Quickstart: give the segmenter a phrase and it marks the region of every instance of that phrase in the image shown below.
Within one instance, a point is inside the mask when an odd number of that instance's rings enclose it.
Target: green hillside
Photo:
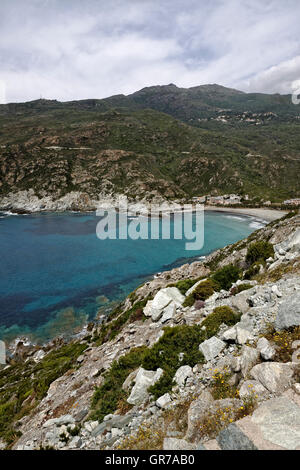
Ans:
[[[192,196],[211,193],[237,192],[278,202],[287,198],[300,196],[299,174],[300,166],[300,108],[292,104],[290,96],[255,94],[248,94],[215,85],[207,85],[186,89],[178,88],[172,85],[146,88],[129,96],[119,95],[102,100],[87,100],[62,103],[57,101],[39,100],[27,103],[0,105],[0,195],[4,196],[10,192],[32,188],[41,196],[50,195],[56,198],[76,189],[96,198],[101,193],[122,192],[133,198],[158,193],[168,198]]]

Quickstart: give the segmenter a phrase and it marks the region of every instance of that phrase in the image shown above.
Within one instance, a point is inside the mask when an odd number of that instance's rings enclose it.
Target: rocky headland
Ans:
[[[135,290],[100,324],[89,324],[84,335],[68,343],[58,340],[42,348],[19,343],[8,364],[0,373],[0,448],[25,449],[160,449],[170,450],[251,449],[300,449],[300,215],[291,213],[255,232],[246,239],[217,251],[202,261],[197,261],[158,275]]]

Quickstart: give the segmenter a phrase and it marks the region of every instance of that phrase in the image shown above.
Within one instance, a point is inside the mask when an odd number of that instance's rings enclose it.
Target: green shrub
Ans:
[[[92,403],[94,411],[90,417],[92,419],[97,419],[101,421],[106,414],[113,413],[117,408],[121,400],[127,400],[127,393],[122,389],[122,385],[130,373],[137,368],[141,366],[147,370],[156,370],[159,368],[163,369],[164,373],[158,382],[149,388],[149,392],[154,395],[155,400],[156,399],[171,390],[175,373],[180,366],[185,365],[193,366],[204,361],[203,355],[199,350],[199,344],[217,333],[222,323],[224,323],[230,326],[236,323],[240,317],[233,312],[229,307],[225,306],[216,308],[213,313],[208,316],[201,325],[182,325],[174,327],[168,327],[164,328],[164,335],[150,348],[142,347],[134,349],[126,355],[121,357],[118,361],[114,361],[110,369],[105,375],[105,380],[102,386],[96,388],[93,396]],[[205,325],[205,329],[201,328]]]
[[[165,327],[164,334],[160,339],[152,348],[147,350],[142,365],[146,369],[152,369],[162,368],[164,373],[159,381],[153,386],[149,388],[149,392],[153,394],[155,399],[167,392],[171,390],[174,376],[177,369],[183,365],[189,365],[192,367],[198,363],[202,363],[204,359],[202,354],[199,350],[199,345],[204,339],[204,335],[199,325],[190,326],[186,325],[182,325],[174,327]],[[180,353],[183,354],[182,358],[179,357]]]
[[[241,272],[240,269],[232,264],[228,265],[227,265],[222,268],[218,270],[211,276],[212,278],[219,287],[219,290],[223,289],[225,290],[229,290],[233,283],[235,283],[240,277]]]
[[[183,279],[185,280],[181,280],[176,283],[171,286],[173,286],[177,287],[182,294],[185,295],[186,293],[199,279]]]
[[[259,261],[263,262],[270,257],[274,257],[274,252],[273,245],[270,243],[266,241],[259,241],[252,243],[248,248],[246,257],[246,261],[251,265],[256,262]]]
[[[101,327],[100,332],[97,338],[94,338],[95,344],[98,346],[102,345],[102,344],[115,338],[122,329],[125,324],[129,321],[133,322],[136,321],[145,319],[143,312],[143,309],[148,301],[153,297],[149,296],[147,298],[140,301],[135,302],[133,306],[122,314],[120,314],[122,310],[121,310],[119,306],[116,310],[119,315],[116,319],[103,324]]]
[[[261,264],[259,263],[261,262],[254,262],[250,267],[245,273],[244,275],[244,279],[247,280],[251,279],[259,273]]]
[[[251,284],[243,283],[244,284],[239,284],[239,285],[232,288],[231,293],[233,295],[235,295],[243,291],[251,289],[253,286]]]
[[[183,304],[184,307],[191,306],[193,306],[196,300],[201,300],[203,301],[210,297],[218,288],[218,286],[213,280],[209,279],[207,279],[199,284],[192,293],[188,296],[186,298]]]
[[[122,389],[122,385],[129,374],[141,365],[144,356],[147,349],[144,345],[141,347],[132,349],[129,353],[121,357],[118,361],[114,361],[110,369],[105,375],[105,380],[103,384],[95,390],[92,401],[92,406],[95,410],[90,418],[102,421],[105,415],[112,413],[116,410],[121,399],[126,398],[126,392]]]
[[[201,324],[201,327],[205,326],[206,337],[209,338],[215,335],[218,331],[222,323],[227,324],[225,325],[231,326],[237,323],[240,319],[240,315],[236,314],[230,307],[226,306],[222,306],[214,309],[214,311],[209,315],[206,318]]]
[[[87,348],[87,344],[83,344],[72,342],[49,352],[39,363],[29,360],[25,363],[18,363],[0,372],[0,438],[4,439],[8,444],[12,444],[15,439],[19,435],[15,428],[15,423],[32,410],[47,393],[51,383],[69,370],[77,365],[76,361],[78,357]],[[32,403],[23,403],[28,397],[32,397]]]

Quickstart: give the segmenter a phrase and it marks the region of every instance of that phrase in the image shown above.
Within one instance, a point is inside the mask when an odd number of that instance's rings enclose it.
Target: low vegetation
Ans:
[[[237,323],[240,319],[240,315],[235,313],[230,307],[226,306],[222,306],[215,308],[213,312],[209,315],[206,318],[201,324],[201,329],[205,328],[205,335],[207,339],[215,335],[218,331],[221,325],[221,324],[225,324],[231,326]]]
[[[76,359],[86,348],[88,344],[70,343],[50,352],[37,364],[33,361],[22,363],[17,363],[9,368],[0,372],[0,387],[1,391],[0,400],[0,438],[4,439],[8,445],[13,443],[16,438],[19,434],[17,427],[17,422],[24,416],[33,410],[46,394],[52,382],[74,367],[78,367]]]
[[[114,320],[108,321],[102,325],[98,334],[98,335],[93,338],[96,346],[100,346],[106,342],[111,340],[115,338],[121,330],[126,323],[132,323],[136,321],[145,320],[146,318],[143,313],[143,310],[148,300],[152,299],[149,295],[147,298],[140,301],[135,302],[133,306],[129,309],[122,313],[122,309],[119,307],[111,314],[113,315],[109,318],[118,317]]]
[[[215,438],[219,434],[221,430],[225,428],[230,424],[243,418],[253,413],[256,406],[256,402],[255,398],[251,397],[242,401],[242,405],[234,407],[233,406],[223,407],[218,407],[211,411],[208,411],[196,424],[196,428],[195,435],[190,437],[192,441],[196,439],[198,440],[210,438],[211,439]]]
[[[148,389],[155,399],[170,391],[174,385],[173,380],[176,370],[183,365],[190,365],[191,367],[204,361],[204,357],[199,350],[199,344],[208,338],[216,334],[222,323],[229,325],[235,324],[240,318],[227,306],[216,308],[214,312],[206,318],[201,325],[195,325],[191,326],[185,325],[164,328],[164,335],[150,348],[143,347],[134,349],[126,355],[121,357],[118,361],[114,361],[110,369],[105,375],[105,380],[102,386],[98,387],[95,391],[92,402],[93,411],[91,419],[103,420],[104,416],[115,411],[118,407],[119,400],[124,400],[127,396],[126,392],[122,389],[122,385],[130,373],[137,368],[141,366],[147,370],[156,370],[161,367],[164,372],[162,376],[158,382]]]
[[[240,278],[241,274],[241,270],[237,267],[232,264],[230,264],[221,268],[214,273],[211,277],[218,287],[218,290],[229,290],[233,283],[234,283]]]
[[[184,307],[190,306],[194,306],[195,301],[201,300],[199,301],[204,301],[210,297],[217,289],[217,284],[210,279],[207,279],[199,284],[189,296],[187,296],[183,304]]]
[[[274,361],[286,363],[292,361],[292,357],[296,350],[299,350],[299,357],[300,355],[300,327],[291,328],[289,331],[282,331],[278,332],[273,328],[264,336],[275,345],[276,352]],[[294,347],[296,341],[299,341],[299,347]]]
[[[246,256],[246,262],[247,262],[251,265],[256,262],[259,262],[264,263],[268,258],[273,257],[274,257],[274,249],[272,244],[266,241],[260,240],[251,244],[248,248]]]

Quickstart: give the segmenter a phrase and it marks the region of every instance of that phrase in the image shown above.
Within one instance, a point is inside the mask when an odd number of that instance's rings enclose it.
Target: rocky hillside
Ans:
[[[156,197],[185,200],[197,195],[227,193],[249,194],[252,199],[280,202],[286,199],[300,196],[298,177],[300,168],[299,139],[300,114],[298,107],[291,103],[291,96],[248,94],[215,85],[182,89],[169,84],[168,86],[146,88],[126,97],[121,95],[101,100],[88,100],[64,103],[42,100],[27,103],[0,105],[0,209],[32,209],[38,210],[67,209],[93,209],[100,198],[117,193],[125,194],[132,200],[150,199]]]
[[[290,214],[284,218],[273,222],[244,240],[213,253],[202,262],[197,262],[163,273],[138,288],[101,324],[90,324],[80,337],[65,345],[58,340],[43,348],[19,343],[8,366],[0,372],[0,430],[1,446],[16,449],[252,449],[300,449],[299,421],[300,415],[300,309],[300,215]]]

